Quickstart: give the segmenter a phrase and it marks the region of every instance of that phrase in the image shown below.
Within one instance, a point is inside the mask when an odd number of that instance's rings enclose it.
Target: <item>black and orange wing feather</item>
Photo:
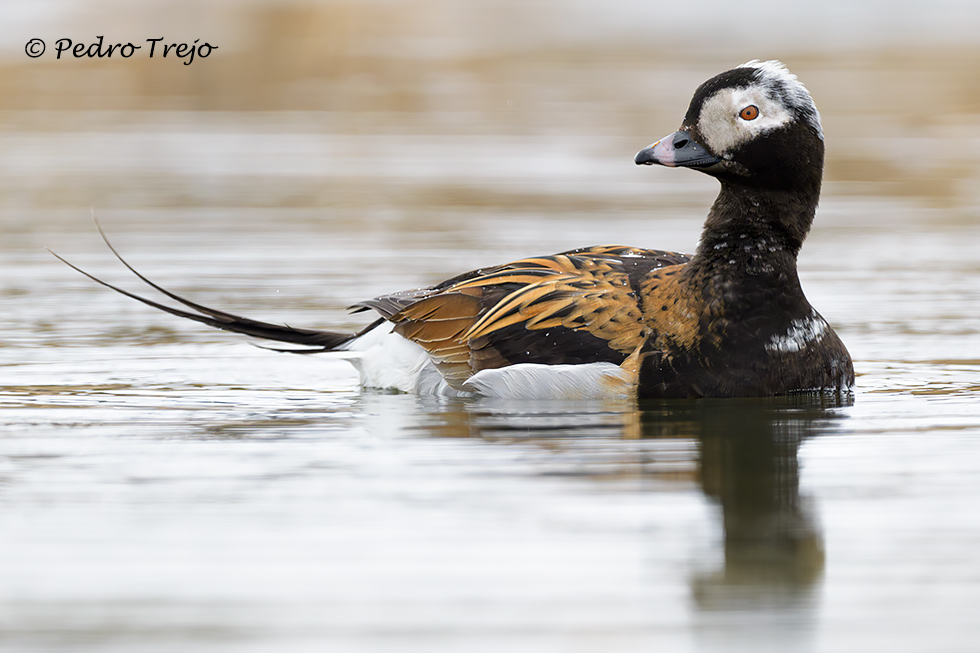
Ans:
[[[687,255],[619,246],[606,246],[574,250],[551,256],[527,258],[509,264],[462,274],[429,289],[387,295],[359,304],[356,308],[373,308],[395,324],[396,332],[426,349],[446,380],[457,388],[477,371],[520,363],[567,364],[606,362],[620,364],[644,343],[649,334],[636,288],[652,270],[688,261]]]

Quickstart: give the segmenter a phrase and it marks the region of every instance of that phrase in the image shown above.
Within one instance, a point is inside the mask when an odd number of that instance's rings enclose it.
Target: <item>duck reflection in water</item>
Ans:
[[[696,574],[692,583],[696,602],[703,608],[749,607],[745,603],[792,605],[794,598],[805,599],[822,576],[825,560],[822,537],[813,502],[800,493],[800,469],[798,450],[805,439],[820,433],[834,414],[822,398],[798,397],[773,400],[699,402],[692,410],[693,423],[701,445],[700,476],[703,493],[720,504],[724,536],[724,563],[720,570]],[[651,413],[646,412],[644,433],[657,430]]]
[[[800,493],[799,447],[807,439],[831,431],[852,397],[833,394],[800,395],[751,399],[656,400],[634,405],[600,405],[570,412],[568,405],[481,401],[469,404],[464,412],[442,412],[442,435],[478,437],[493,441],[537,443],[554,451],[566,450],[575,453],[547,471],[606,480],[648,476],[658,480],[697,480],[704,494],[721,507],[724,558],[720,569],[697,570],[690,581],[696,606],[709,611],[771,606],[789,609],[807,601],[822,578],[825,562],[823,541],[813,502]],[[669,465],[662,464],[664,450],[677,451],[676,447],[623,449],[614,470],[610,466],[610,454],[622,440],[693,441],[687,467],[674,457]]]

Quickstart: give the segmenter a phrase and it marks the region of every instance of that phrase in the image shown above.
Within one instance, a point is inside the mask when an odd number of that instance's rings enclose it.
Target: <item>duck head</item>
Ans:
[[[751,61],[709,79],[696,90],[680,129],[642,150],[635,157],[635,163],[693,168],[718,178],[724,183],[775,190],[819,192],[823,166],[824,144],[820,116],[808,91],[780,61]]]

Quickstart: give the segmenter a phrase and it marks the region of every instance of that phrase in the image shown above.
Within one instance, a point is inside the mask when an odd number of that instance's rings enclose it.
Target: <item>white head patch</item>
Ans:
[[[783,126],[795,120],[804,120],[823,138],[819,114],[808,91],[782,63],[777,61],[758,62],[752,60],[738,68],[754,68],[757,72],[755,81],[746,86],[720,89],[702,103],[697,125],[707,147],[722,158],[729,158],[732,151],[741,145],[765,133]],[[743,111],[750,107],[755,107],[754,111]]]

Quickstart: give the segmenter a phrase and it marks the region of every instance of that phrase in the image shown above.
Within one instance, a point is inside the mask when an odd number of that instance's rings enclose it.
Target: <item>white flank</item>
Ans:
[[[817,342],[822,339],[828,328],[826,321],[817,314],[812,313],[806,317],[794,320],[791,324],[786,334],[772,337],[765,347],[768,352],[789,353],[805,349],[809,344]]]
[[[482,396],[513,399],[552,399],[577,400],[630,397],[632,393],[630,378],[619,366],[611,363],[596,363],[573,365],[520,364],[478,372],[463,384],[463,390],[455,390],[442,378],[426,351],[420,346],[393,332],[393,324],[385,322],[346,345],[336,356],[349,360],[358,370],[362,387],[398,391],[429,396]]]
[[[627,373],[613,363],[601,362],[573,365],[517,364],[501,368],[480,371],[464,383],[464,388],[482,396],[513,399],[550,399],[573,400],[628,398],[631,394],[632,388]]]
[[[384,321],[379,326],[347,344],[339,355],[353,364],[358,371],[362,387],[390,390],[429,395],[456,395],[461,394],[449,387],[439,374],[426,351],[418,345],[393,332],[394,324]]]

